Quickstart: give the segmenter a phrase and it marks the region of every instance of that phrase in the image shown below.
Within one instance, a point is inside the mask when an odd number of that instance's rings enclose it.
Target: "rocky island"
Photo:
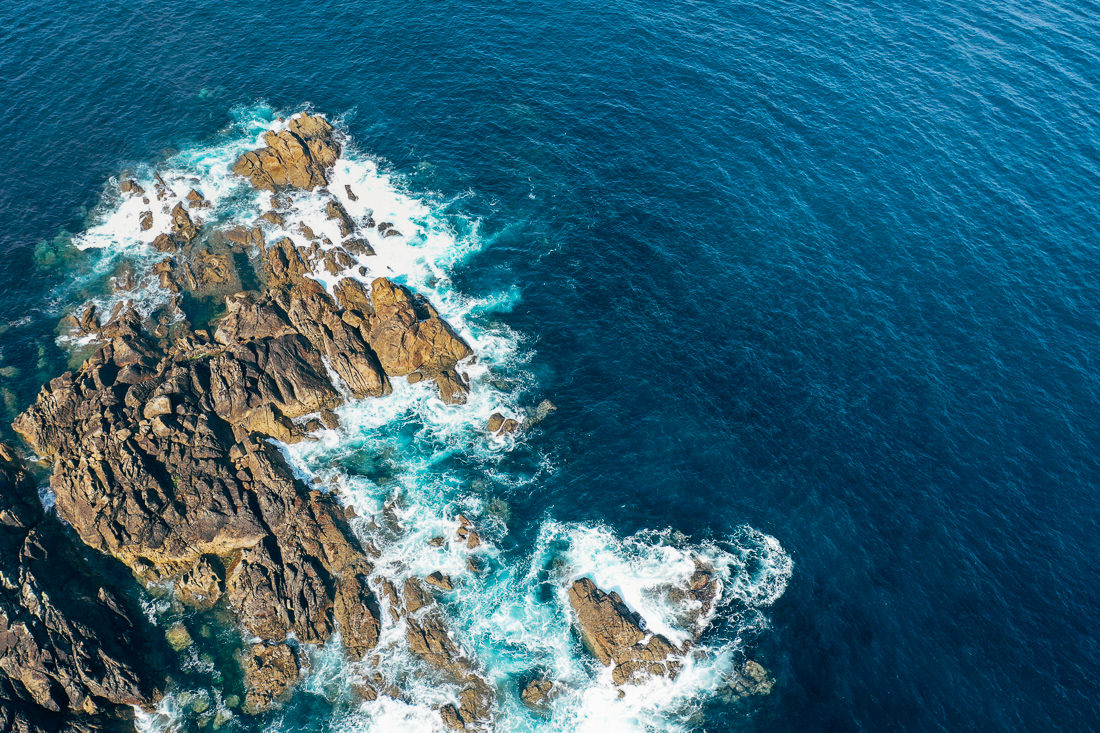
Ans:
[[[264,135],[262,147],[242,154],[231,169],[256,190],[269,193],[267,210],[255,221],[203,221],[210,208],[199,183],[179,199],[158,175],[151,189],[124,178],[118,195],[142,201],[141,231],[166,226],[148,245],[162,256],[150,265],[167,304],[149,313],[122,299],[109,313],[91,306],[67,319],[66,328],[93,346],[83,365],[50,381],[12,427],[49,467],[57,517],[43,512],[32,483],[10,449],[0,448],[0,541],[4,542],[0,604],[0,728],[7,730],[113,730],[156,702],[165,684],[149,622],[88,572],[59,516],[85,545],[127,569],[140,583],[199,613],[226,609],[242,633],[243,715],[261,715],[287,699],[305,668],[301,646],[326,644],[336,632],[347,659],[368,665],[386,624],[402,628],[406,647],[455,695],[436,709],[444,724],[454,730],[491,730],[499,693],[480,662],[450,633],[448,609],[438,599],[454,587],[447,575],[389,578],[375,569],[380,549],[356,534],[338,494],[309,484],[291,467],[281,446],[309,439],[316,430],[339,428],[338,408],[349,401],[387,398],[396,379],[432,383],[442,404],[462,405],[471,387],[463,367],[477,358],[469,345],[428,300],[387,276],[367,277],[376,241],[402,235],[390,223],[352,217],[337,197],[329,196],[324,212],[340,235],[327,236],[296,220],[289,191],[328,192],[331,167],[341,158],[341,136],[324,117],[300,113]],[[692,646],[647,631],[647,623],[616,594],[578,577],[566,592],[579,639],[619,686],[678,674]],[[685,625],[700,636],[710,619],[721,584],[704,564],[668,593],[691,611]],[[394,681],[374,671],[356,687],[363,700],[406,695]],[[537,709],[558,694],[559,683],[542,675],[524,686],[521,700]],[[455,540],[471,550],[483,543],[474,524],[463,516],[454,528]],[[487,434],[515,432],[521,423],[494,412]],[[744,692],[761,692],[771,681],[753,666]],[[296,225],[299,242],[271,232]],[[44,562],[63,569],[64,576],[42,573]]]

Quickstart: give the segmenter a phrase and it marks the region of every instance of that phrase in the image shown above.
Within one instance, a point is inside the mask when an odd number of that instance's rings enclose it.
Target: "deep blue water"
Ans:
[[[511,496],[510,540],[521,550],[545,519],[607,522],[623,533],[670,526],[697,538],[722,538],[746,523],[777,538],[794,560],[794,573],[758,645],[779,684],[752,708],[708,706],[706,730],[999,730],[1092,728],[1100,689],[1098,538],[1100,275],[1100,3],[869,2],[503,3],[266,3],[250,6],[197,0],[176,6],[134,1],[0,5],[0,254],[0,355],[8,421],[65,362],[52,331],[66,305],[63,231],[78,231],[109,175],[225,128],[234,108],[262,101],[290,112],[306,104],[342,118],[360,146],[408,177],[410,188],[452,199],[494,242],[453,276],[472,295],[513,284],[520,299],[502,319],[531,341],[539,390],[560,408],[514,457],[517,471],[532,453],[554,455],[559,466],[532,491]]]

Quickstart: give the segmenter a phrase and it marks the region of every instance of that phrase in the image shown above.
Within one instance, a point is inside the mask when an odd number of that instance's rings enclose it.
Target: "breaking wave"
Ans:
[[[611,526],[562,522],[544,517],[531,547],[502,549],[509,530],[507,495],[537,489],[539,477],[555,470],[561,458],[530,452],[532,464],[519,472],[505,463],[518,441],[538,442],[537,422],[548,417],[553,405],[541,401],[530,366],[534,354],[525,339],[493,317],[515,303],[517,289],[504,282],[498,292],[475,298],[456,289],[450,277],[471,255],[493,245],[475,222],[454,213],[450,201],[405,190],[402,180],[346,139],[326,192],[290,191],[294,223],[264,222],[267,241],[285,236],[304,246],[308,240],[295,225],[301,220],[323,241],[341,242],[337,223],[325,215],[326,200],[335,196],[354,220],[386,221],[400,234],[374,239],[375,256],[361,256],[338,275],[320,269],[312,275],[330,289],[341,276],[369,280],[384,275],[426,296],[477,354],[460,367],[472,384],[466,405],[445,405],[436,398],[432,384],[393,379],[393,394],[381,399],[347,400],[337,411],[341,424],[281,449],[302,479],[335,494],[357,514],[350,522],[365,545],[377,549],[376,575],[395,581],[439,571],[454,579],[454,590],[441,598],[454,639],[475,659],[497,691],[496,728],[509,731],[687,730],[703,702],[733,680],[744,661],[743,639],[767,627],[766,609],[783,593],[793,566],[777,540],[747,526],[723,540],[695,542],[666,527],[620,537]],[[103,278],[126,269],[128,281],[92,301],[104,313],[126,300],[148,315],[168,302],[151,267],[161,257],[150,245],[157,235],[171,231],[170,209],[196,187],[210,205],[202,214],[207,223],[256,221],[270,198],[229,171],[237,156],[260,145],[264,132],[286,124],[268,107],[235,110],[235,122],[212,142],[188,147],[157,164],[139,166],[127,175],[149,193],[159,186],[166,197],[119,196],[113,180],[88,229],[73,240],[80,249],[99,250],[98,273]],[[353,731],[446,730],[435,708],[454,699],[455,691],[434,683],[405,643],[403,624],[384,614],[380,645],[360,663],[347,663],[336,636],[322,647],[308,649],[309,670],[294,700],[308,695],[309,705],[292,702],[266,722],[272,729]],[[649,630],[682,645],[713,616],[722,617],[685,654],[679,675],[619,689],[608,671],[585,653],[572,626],[567,585],[585,575],[606,591],[614,591],[647,621]],[[225,731],[252,726],[217,689],[203,689],[199,680],[220,676],[216,657],[192,652],[195,677],[177,683],[155,711],[137,713],[142,730],[169,730],[187,715]],[[672,592],[702,564],[714,572],[721,590],[717,603],[696,620]],[[376,670],[399,685],[402,695],[364,702],[355,697],[355,681]],[[556,693],[547,709],[534,712],[519,699],[524,682],[539,674],[556,681]],[[485,424],[497,411],[529,428],[505,437],[489,436]],[[460,515],[473,521],[484,542],[472,549],[454,536]],[[168,601],[149,601],[148,614],[166,628],[180,615]],[[152,209],[152,225],[141,229],[142,213]],[[76,347],[82,341],[63,335],[60,342]]]

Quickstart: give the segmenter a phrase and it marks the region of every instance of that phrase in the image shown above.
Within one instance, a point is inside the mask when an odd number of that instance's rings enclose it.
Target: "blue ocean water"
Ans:
[[[0,5],[0,171],[0,293],[0,379],[9,420],[68,359],[53,333],[58,318],[95,290],[70,236],[94,224],[106,181],[120,171],[198,148],[261,109],[292,112],[306,105],[339,118],[364,155],[374,157],[475,247],[443,264],[453,290],[475,303],[469,319],[517,344],[516,395],[559,408],[520,444],[493,459],[494,487],[478,489],[459,455],[428,467],[401,465],[412,483],[447,469],[449,497],[478,496],[500,509],[499,552],[515,566],[543,551],[560,527],[599,527],[622,539],[644,531],[676,530],[697,546],[732,542],[749,526],[776,539],[794,564],[788,585],[750,636],[753,653],[778,679],[770,696],[732,704],[710,695],[683,725],[697,730],[1090,729],[1100,685],[1097,477],[1100,461],[1095,355],[1100,339],[1100,4],[950,2],[626,3],[267,3],[250,7],[198,0],[176,8],[142,1]],[[316,701],[285,729],[339,729]],[[390,435],[395,447],[427,448],[408,435]]]

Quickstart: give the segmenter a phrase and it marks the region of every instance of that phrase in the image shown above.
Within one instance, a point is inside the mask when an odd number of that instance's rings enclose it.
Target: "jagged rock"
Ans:
[[[480,546],[481,542],[480,536],[474,528],[472,523],[463,515],[458,515],[459,525],[456,532],[459,538],[464,541],[468,549],[474,549]]]
[[[260,220],[279,227],[285,226],[286,222],[285,217],[281,214],[274,211],[268,211],[260,216]]]
[[[455,364],[472,354],[469,348],[438,315],[427,311],[407,290],[385,278],[377,278],[371,284],[371,300],[374,314],[365,321],[363,328],[364,335],[376,354],[383,369],[389,376],[404,376],[417,372],[435,375],[442,396],[448,402],[464,401],[467,386],[453,370]]]
[[[488,423],[488,430],[492,433],[497,433],[500,429],[504,422],[505,418],[501,413],[493,413],[490,417]]]
[[[190,569],[183,574],[176,585],[177,595],[185,604],[204,611],[214,606],[224,593],[225,569],[220,559],[213,555],[204,555],[197,560]]]
[[[32,479],[9,447],[0,443],[0,731],[106,731],[132,727],[133,706],[152,706],[163,676],[148,659],[153,635],[140,611],[130,607],[117,592],[100,583],[55,517],[44,513]]]
[[[206,201],[200,192],[192,188],[187,194],[186,197],[190,208],[205,208],[210,206],[209,202]]]
[[[177,246],[174,240],[168,235],[163,233],[156,236],[151,244],[158,252],[172,252],[176,250]]]
[[[38,452],[54,461],[52,482],[58,510],[86,543],[121,560],[145,581],[172,580],[183,597],[193,594],[202,560],[216,558],[225,569],[224,596],[249,632],[265,640],[282,641],[290,632],[306,643],[322,643],[339,625],[358,648],[372,645],[370,592],[360,579],[370,566],[333,497],[302,486],[276,448],[254,436],[257,432],[289,439],[279,428],[293,429],[288,419],[336,405],[338,398],[314,349],[298,334],[225,345],[204,341],[198,333],[166,355],[142,333],[137,316],[130,310],[113,325],[114,339],[96,351],[80,369],[53,380],[13,425]]]
[[[412,652],[444,674],[450,682],[460,687],[459,706],[445,705],[439,710],[444,721],[453,730],[483,730],[490,720],[493,701],[493,690],[479,674],[475,666],[452,641],[444,623],[439,607],[419,581],[411,578],[405,581],[403,589],[403,602],[392,583],[385,581],[381,584],[393,620],[405,619],[407,639]]]
[[[350,186],[350,185],[345,184],[345,191],[347,196],[349,200],[354,201],[358,201],[358,195],[354,194]]]
[[[131,179],[124,179],[119,186],[121,192],[137,196],[144,195],[145,191],[137,182]]]
[[[526,705],[533,708],[544,708],[549,702],[551,693],[554,686],[552,681],[541,677],[532,680],[526,685],[521,694],[521,698]]]
[[[437,571],[428,575],[425,579],[427,583],[444,591],[449,591],[453,590],[453,585],[449,577]]]
[[[375,255],[377,253],[366,238],[357,237],[353,237],[343,241],[343,246],[350,252],[355,255],[363,257]]]
[[[673,677],[679,672],[680,662],[676,659],[683,653],[661,635],[647,634],[644,619],[627,607],[616,593],[608,594],[599,589],[591,579],[583,578],[573,583],[568,594],[571,605],[577,616],[578,624],[585,647],[603,664],[612,668],[612,677],[616,685],[641,681],[650,676],[660,675]]]
[[[377,229],[379,233],[384,239],[392,236],[402,236],[400,231],[395,228],[391,222],[382,222],[377,225]]]
[[[329,219],[335,220],[338,224],[341,235],[345,238],[354,231],[355,227],[345,208],[336,199],[330,199],[326,207],[326,214]]]
[[[139,224],[141,230],[145,231],[152,228],[154,220],[152,211],[144,211],[140,213]]]
[[[341,146],[333,138],[333,128],[324,118],[303,113],[288,123],[287,129],[279,132],[269,131],[263,136],[266,147],[246,153],[234,163],[233,171],[249,179],[255,188],[274,191],[285,186],[311,190],[316,187],[327,185],[326,170],[331,167],[339,155]]]
[[[247,692],[241,712],[252,715],[268,711],[277,706],[285,694],[298,680],[299,670],[294,651],[285,643],[271,644],[259,643],[251,646],[244,654],[241,660]]]
[[[198,228],[195,224],[187,211],[180,202],[171,211],[173,235],[176,239],[185,243],[191,242],[198,234]]]
[[[313,490],[298,480],[271,438],[286,442],[304,439],[310,431],[339,424],[333,411],[348,394],[356,398],[379,397],[391,391],[386,365],[396,374],[435,380],[444,399],[461,402],[469,387],[455,365],[472,353],[427,301],[383,278],[368,287],[344,277],[329,294],[315,276],[324,267],[344,271],[357,264],[345,246],[360,254],[374,251],[351,237],[355,224],[336,201],[330,210],[349,237],[336,245],[324,239],[299,248],[287,237],[268,245],[258,227],[203,231],[181,203],[171,209],[172,230],[152,242],[165,256],[151,271],[173,295],[167,306],[145,318],[123,303],[106,319],[92,309],[83,319],[100,344],[83,366],[51,381],[13,426],[52,465],[57,511],[86,544],[124,563],[142,583],[172,585],[179,601],[201,611],[219,604],[235,614],[245,633],[266,642],[246,663],[258,670],[290,670],[280,646],[292,633],[301,643],[322,643],[338,630],[349,655],[360,659],[378,643],[380,610],[368,580],[378,549],[359,545],[334,494]],[[399,596],[392,584],[380,583],[391,613],[407,618],[409,647],[459,688],[459,703],[450,710],[452,722],[470,729],[487,726],[494,693],[448,634],[442,611],[418,580]],[[290,121],[286,130],[266,136],[268,147],[242,156],[236,167],[259,188],[320,186],[339,149],[327,121],[306,115]],[[278,698],[282,690],[263,682],[265,674],[246,675],[256,711]],[[208,299],[191,311],[197,297],[224,296],[225,314],[217,318]],[[165,182],[156,176],[157,195],[167,211],[171,198]],[[292,202],[273,195],[272,205],[285,212]],[[448,590],[451,581],[440,574],[430,582]],[[471,527],[464,536],[470,548],[480,542]],[[253,272],[247,257],[259,251],[263,257]],[[192,329],[191,317],[214,333]],[[187,197],[193,210],[200,197]]]

